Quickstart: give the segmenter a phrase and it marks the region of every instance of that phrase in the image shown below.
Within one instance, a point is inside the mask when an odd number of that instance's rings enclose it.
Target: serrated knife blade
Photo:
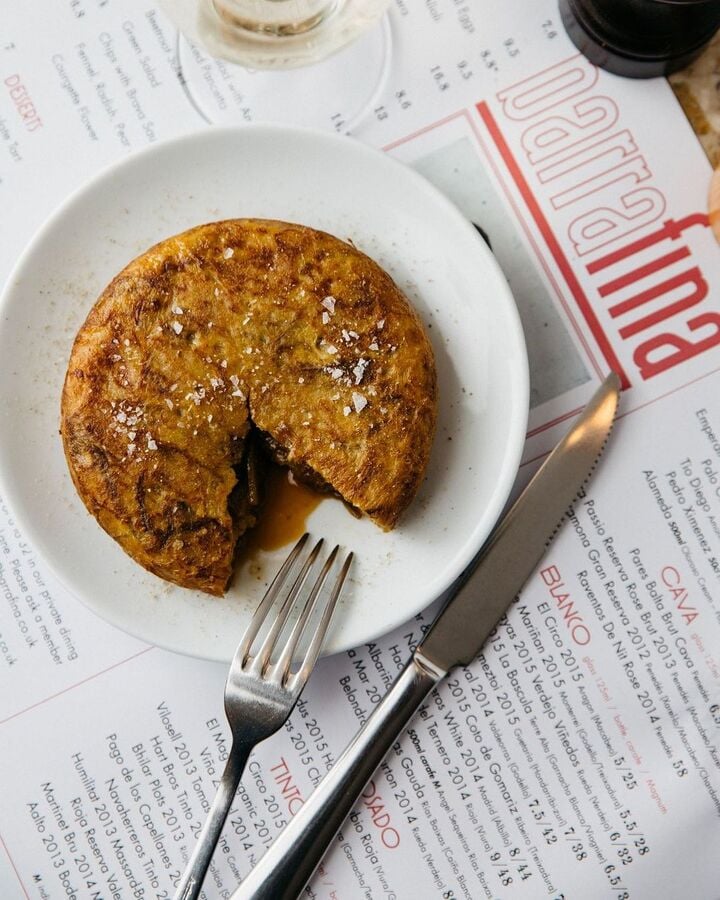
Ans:
[[[452,600],[446,604],[417,650],[431,664],[446,671],[455,665],[468,663],[476,656],[501,615],[519,592],[540,561],[570,507],[595,468],[610,433],[617,409],[620,385],[618,376],[612,373],[595,394],[571,429],[554,449],[501,522],[469,570],[466,579],[457,585]]]
[[[432,688],[456,665],[468,663],[480,652],[487,636],[538,565],[566,513],[595,468],[611,430],[619,402],[620,380],[614,373],[606,379],[566,435],[549,456],[492,535],[474,563],[449,592],[447,602],[396,681],[329,772],[232,896],[231,900],[294,900],[300,895],[375,770]]]

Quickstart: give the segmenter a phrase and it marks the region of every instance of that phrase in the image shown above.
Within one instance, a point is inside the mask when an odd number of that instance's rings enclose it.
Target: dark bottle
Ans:
[[[720,26],[720,0],[559,0],[559,8],[563,23],[573,42],[590,61],[607,70],[622,75],[638,78],[666,75],[685,66],[698,56]]]

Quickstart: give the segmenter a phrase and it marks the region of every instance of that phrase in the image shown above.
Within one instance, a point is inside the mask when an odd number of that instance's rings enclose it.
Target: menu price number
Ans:
[[[715,725],[720,727],[720,704],[714,703],[709,707],[710,714]]]
[[[430,66],[430,74],[434,82],[437,89],[441,92],[447,91],[450,88],[450,84],[442,68],[438,65]]]
[[[519,55],[520,51],[515,42],[514,38],[509,38],[503,41],[503,46],[509,57],[513,58]]]
[[[346,120],[342,113],[337,112],[330,116],[330,122],[335,131],[339,133],[344,131],[346,124]]]
[[[492,53],[489,49],[485,49],[480,52],[480,58],[486,69],[497,72],[499,69],[498,65],[492,54]]]
[[[541,808],[539,800],[536,798],[529,802],[528,807],[533,818],[538,825],[542,830],[542,835],[547,845],[557,844],[558,838],[554,828],[547,820],[545,810]]]
[[[557,35],[557,31],[555,25],[551,19],[547,19],[542,22],[541,28],[544,34],[547,39],[554,39]]]
[[[612,843],[615,848],[618,858],[623,866],[631,864],[633,860],[631,852],[627,845],[627,842],[619,840],[624,837],[620,832],[612,832],[609,836]]]
[[[672,766],[675,773],[678,777],[683,777],[688,776],[689,772],[682,759],[677,760],[673,761]]]
[[[83,7],[82,0],[70,0],[69,4],[69,8],[72,15],[77,19],[83,18],[87,14]]]
[[[508,887],[517,881],[519,883],[523,882],[532,877],[532,873],[526,860],[520,857],[521,850],[517,847],[513,847],[508,852],[509,860],[504,860],[500,852],[496,851],[491,854],[489,858],[492,865],[498,869],[497,874],[501,884],[504,887]]]
[[[612,862],[605,865],[603,870],[606,875],[611,888],[615,889],[619,892],[616,895],[617,900],[629,900],[629,893],[622,883],[622,876],[618,871],[616,867]]]
[[[404,88],[400,90],[395,92],[395,98],[400,108],[404,110],[408,109],[412,106],[412,102],[408,96],[407,92]]]
[[[619,840],[624,836],[618,831],[613,831],[610,836],[610,839],[617,848],[618,854],[623,865],[628,866],[632,861],[631,851],[626,840],[624,843]],[[645,835],[635,832],[628,835],[638,856],[644,856],[651,851],[645,839]]]
[[[647,855],[650,850],[644,835],[637,830],[638,826],[629,809],[625,809],[619,814],[625,830],[620,829],[609,834],[609,839],[615,851],[621,866],[626,866],[632,864],[634,858],[633,853],[641,857]],[[605,868],[607,875],[609,867]],[[611,879],[611,886],[615,886]]]
[[[587,859],[587,853],[581,840],[580,840],[574,827],[570,826],[568,829],[564,830],[563,835],[564,840],[570,844],[570,849],[579,863]]]
[[[472,78],[474,73],[469,64],[467,60],[463,59],[456,63],[456,67],[459,75],[461,79],[466,81]]]
[[[625,765],[626,761],[624,755],[619,755],[613,758],[614,763],[617,769],[621,774],[622,780],[625,787],[629,790],[631,790],[637,787],[637,781],[629,766]]]

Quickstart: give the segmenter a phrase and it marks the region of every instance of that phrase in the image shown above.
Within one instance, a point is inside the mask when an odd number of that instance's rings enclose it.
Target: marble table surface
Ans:
[[[714,168],[720,167],[720,31],[701,56],[687,68],[670,76],[669,81],[691,124],[707,154],[710,161]]]

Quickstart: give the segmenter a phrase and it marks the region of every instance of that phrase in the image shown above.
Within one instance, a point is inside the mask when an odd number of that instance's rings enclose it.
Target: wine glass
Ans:
[[[384,84],[389,69],[391,32],[386,11],[391,0],[161,0],[161,7],[178,28],[178,74],[191,101],[206,120],[217,123],[276,121],[350,131],[373,105]]]

